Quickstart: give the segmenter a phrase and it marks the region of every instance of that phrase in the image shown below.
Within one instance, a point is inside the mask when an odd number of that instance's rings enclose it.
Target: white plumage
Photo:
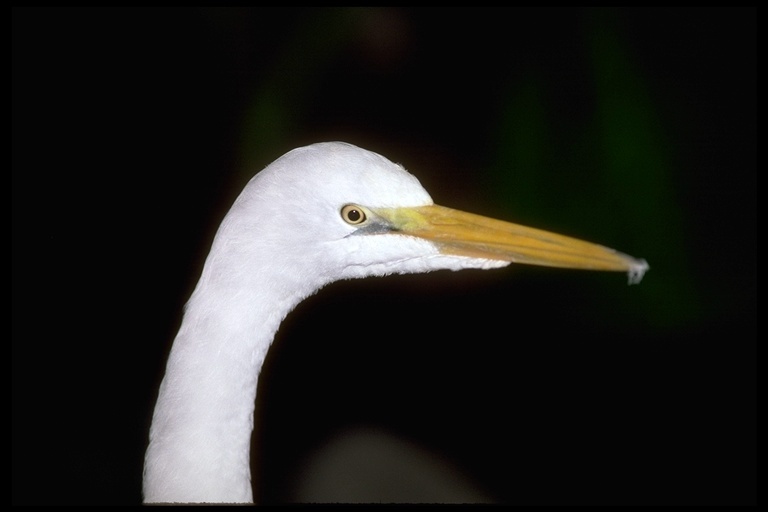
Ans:
[[[154,413],[144,471],[144,498],[146,502],[252,502],[249,453],[258,376],[271,341],[283,318],[304,298],[336,280],[397,273],[421,273],[439,269],[492,268],[515,262],[629,272],[631,282],[640,280],[648,264],[603,247],[552,234],[436,206],[414,176],[382,156],[344,143],[333,142],[312,145],[290,151],[255,176],[246,186],[223,221],[215,237],[199,281],[185,309],[183,321],[172,348]]]

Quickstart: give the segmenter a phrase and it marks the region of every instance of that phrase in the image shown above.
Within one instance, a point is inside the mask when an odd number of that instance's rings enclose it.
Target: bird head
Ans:
[[[284,265],[287,271],[301,272],[303,278],[312,277],[321,285],[334,280],[397,273],[415,273],[440,269],[489,268],[518,263],[573,268],[628,272],[631,283],[639,280],[648,267],[646,262],[599,245],[544,231],[435,205],[417,179],[403,168],[380,155],[346,143],[330,142],[310,145],[290,151],[256,175],[245,188],[222,225],[221,231],[229,241],[237,238],[252,245],[253,251],[272,255],[272,264]]]

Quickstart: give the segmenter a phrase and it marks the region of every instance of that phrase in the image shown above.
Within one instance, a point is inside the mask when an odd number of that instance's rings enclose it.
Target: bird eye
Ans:
[[[344,221],[352,225],[357,225],[363,223],[366,219],[366,215],[362,208],[358,206],[349,204],[351,205],[345,205],[341,210],[341,215]]]

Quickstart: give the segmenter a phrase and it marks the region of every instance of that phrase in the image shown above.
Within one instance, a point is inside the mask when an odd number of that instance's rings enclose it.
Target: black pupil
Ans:
[[[352,209],[347,212],[348,219],[353,222],[358,222],[361,218],[361,214],[358,210]]]

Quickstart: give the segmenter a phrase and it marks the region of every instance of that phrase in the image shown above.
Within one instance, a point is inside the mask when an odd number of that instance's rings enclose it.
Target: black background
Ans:
[[[594,240],[648,260],[652,268],[641,285],[626,287],[625,276],[522,267],[335,283],[303,303],[285,320],[260,379],[254,459],[257,496],[265,503],[290,501],[301,463],[310,452],[347,428],[371,426],[443,455],[500,502],[522,504],[755,504],[756,497],[756,9],[49,9],[13,8],[12,45],[12,463],[14,504],[139,504],[141,469],[152,407],[168,350],[218,223],[248,177],[291,148],[321,140],[346,140],[399,161],[419,178],[438,203]]]

